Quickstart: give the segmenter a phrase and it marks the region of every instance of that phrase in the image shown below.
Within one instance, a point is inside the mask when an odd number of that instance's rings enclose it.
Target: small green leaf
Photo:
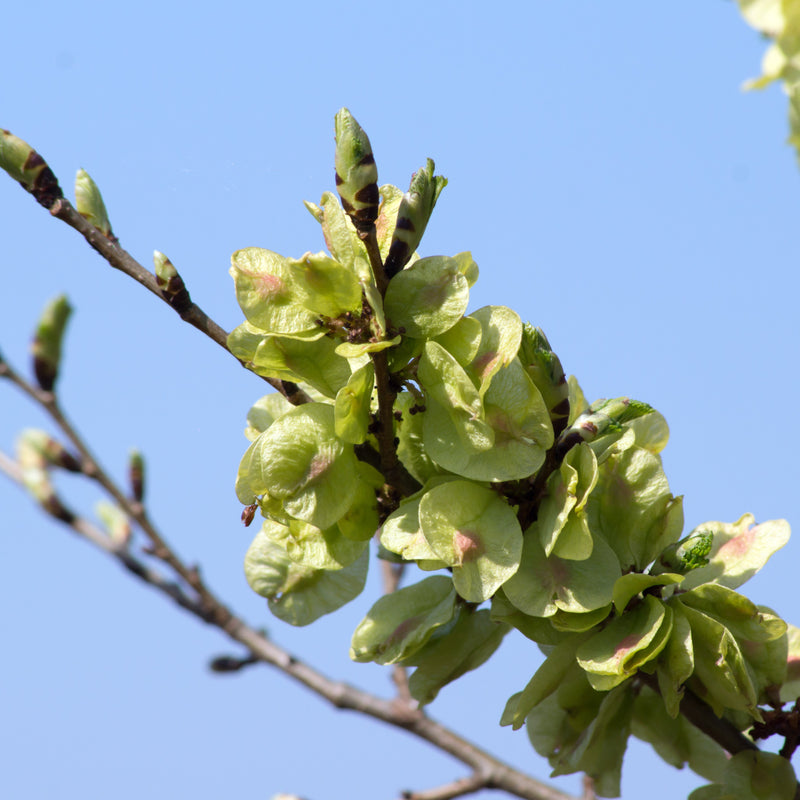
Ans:
[[[553,628],[559,631],[572,632],[584,632],[588,631],[607,620],[612,611],[611,602],[608,605],[592,611],[584,613],[577,613],[567,612],[560,609],[550,619]]]
[[[442,467],[458,474],[468,467],[470,453],[491,449],[494,443],[494,436],[489,426],[482,420],[483,412],[481,399],[474,385],[458,362],[440,345],[434,342],[427,342],[418,366],[418,378],[425,392],[425,402],[426,410],[423,416],[423,439],[425,448],[429,456]]]
[[[390,664],[409,657],[426,643],[437,628],[450,622],[454,616],[456,595],[451,580],[443,576],[431,576],[417,583],[380,598],[373,606],[354,632],[350,652],[351,659],[359,662],[374,661],[380,664]]]
[[[569,387],[558,356],[553,352],[543,331],[525,322],[523,331],[519,353],[521,363],[543,397],[552,422],[555,435],[559,435],[567,425],[570,411],[569,396]]]
[[[453,258],[457,261],[460,270],[467,280],[469,287],[472,287],[477,281],[479,274],[479,269],[470,252],[465,251],[457,254]]]
[[[770,557],[788,541],[790,530],[786,520],[773,520],[756,525],[752,514],[745,514],[736,523],[709,522],[699,526],[696,531],[710,532],[713,536],[713,545],[708,555],[709,563],[694,570],[686,576],[682,587],[688,590],[704,583],[713,582],[733,589],[744,583],[764,566]]]
[[[668,546],[661,554],[656,562],[650,570],[652,574],[658,574],[662,572],[672,572],[683,574],[708,564],[714,536],[710,530],[697,529],[688,536],[675,543]]]
[[[436,342],[430,341],[425,344],[418,368],[418,377],[425,392],[426,411],[423,416],[423,439],[428,455],[442,468],[471,479],[488,482],[520,479],[534,473],[543,463],[546,450],[552,442],[552,426],[540,395],[516,359],[496,376],[495,382],[483,399],[465,370],[447,350]]]

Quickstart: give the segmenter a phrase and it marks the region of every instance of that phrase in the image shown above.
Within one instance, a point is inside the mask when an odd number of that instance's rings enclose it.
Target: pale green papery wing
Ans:
[[[292,273],[288,259],[274,252],[259,248],[247,248],[234,252],[230,272],[234,280],[237,300],[248,321],[265,332],[289,334],[314,329],[316,325],[316,315],[301,304],[293,291]]]
[[[358,484],[357,461],[352,449],[345,447],[335,434],[333,406],[323,404],[309,404],[294,409],[276,420],[248,449],[240,467],[240,475],[245,474],[248,488],[255,496],[265,493],[280,501],[288,514],[321,529],[326,529],[334,524],[349,510]]]
[[[284,548],[263,530],[254,539],[245,557],[245,572],[248,582],[254,591],[268,599],[270,612],[284,621],[297,626],[308,625],[323,615],[336,610],[358,596],[364,588],[369,560],[366,549],[359,559],[348,567],[338,570],[319,570],[299,565],[290,559]],[[273,524],[267,521],[264,526]]]
[[[463,316],[469,302],[469,289],[468,284],[455,259],[442,256],[432,256],[417,261],[399,272],[389,283],[384,300],[384,311],[395,327],[405,329],[407,335],[417,338],[431,338],[441,334],[453,327]]]
[[[419,520],[426,540],[438,558],[453,568],[452,580],[456,590],[463,598],[471,602],[481,602],[489,598],[518,569],[522,547],[522,533],[516,515],[509,505],[492,490],[468,481],[457,480],[436,486],[425,493],[420,501]]]
[[[389,664],[402,660],[421,648],[437,628],[450,622],[454,616],[456,596],[451,579],[443,576],[432,576],[381,598],[373,606],[354,632],[351,644],[350,655],[354,661],[374,661],[380,664]]]

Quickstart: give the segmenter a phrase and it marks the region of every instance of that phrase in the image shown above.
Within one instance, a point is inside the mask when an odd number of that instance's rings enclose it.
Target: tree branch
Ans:
[[[400,800],[449,800],[479,791],[484,788],[488,788],[484,777],[476,773],[465,778],[459,779],[445,785],[428,790],[417,792],[404,792]]]
[[[228,333],[202,310],[196,303],[190,301],[179,306],[172,304],[159,285],[154,274],[137,261],[119,245],[116,238],[109,238],[79,213],[66,198],[59,198],[50,208],[50,213],[80,233],[91,247],[102,256],[109,265],[132,278],[176,310],[182,319],[203,333],[230,354],[227,344]],[[259,376],[294,404],[299,405],[310,401],[308,396],[293,383]],[[241,365],[247,368],[245,363],[237,359]]]
[[[727,752],[732,755],[747,750],[759,750],[758,746],[738,730],[734,725],[724,718],[719,718],[707,704],[689,689],[687,688],[681,701],[680,708],[681,713],[687,720],[717,743]],[[660,696],[657,677],[640,671],[636,677]]]
[[[9,379],[47,412],[80,454],[83,473],[98,483],[143,532],[152,546],[146,553],[160,560],[178,576],[181,583],[171,582],[127,550],[127,543],[115,541],[86,520],[69,512],[58,514],[46,511],[122,565],[127,571],[152,588],[170,598],[195,617],[221,630],[231,639],[243,645],[253,659],[272,666],[340,709],[355,711],[406,731],[458,759],[483,778],[482,786],[500,789],[524,800],[574,800],[571,796],[538,781],[506,764],[420,711],[370,694],[344,682],[333,681],[318,670],[304,663],[231,612],[206,585],[196,568],[190,567],[178,557],[148,517],[142,504],[127,497],[103,469],[60,409],[52,392],[45,392],[30,385],[5,362],[0,362],[0,374]],[[0,471],[17,484],[24,487],[22,470],[16,462],[0,451]]]

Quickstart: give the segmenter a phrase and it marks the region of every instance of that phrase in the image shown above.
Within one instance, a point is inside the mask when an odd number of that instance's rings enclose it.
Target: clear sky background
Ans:
[[[370,134],[382,181],[404,185],[429,155],[449,181],[420,249],[425,256],[471,250],[482,271],[470,307],[504,303],[545,330],[567,371],[577,375],[589,399],[626,395],[649,402],[666,415],[673,435],[663,457],[673,492],[684,495],[687,530],[704,521],[784,517],[800,530],[795,407],[799,393],[797,224],[800,177],[787,135],[786,103],[779,90],[743,95],[740,83],[758,72],[764,42],[742,21],[734,2],[527,2],[283,3],[77,2],[4,9],[0,53],[0,124],[33,144],[47,159],[70,196],[74,172],[83,166],[100,185],[121,245],[147,265],[155,248],[171,256],[199,304],[228,330],[241,321],[228,271],[230,253],[243,246],[262,246],[293,256],[323,248],[319,228],[300,203],[333,188],[333,115],[346,104]],[[393,800],[404,788],[426,789],[465,774],[462,766],[393,729],[334,710],[274,671],[260,667],[226,678],[207,672],[210,657],[233,651],[224,640],[122,573],[113,563],[40,514],[27,497],[0,476],[0,632],[0,797],[29,800],[267,797],[282,790],[315,800]],[[24,369],[30,333],[45,301],[66,290],[75,308],[60,385],[63,403],[110,470],[121,478],[130,447],[140,447],[148,458],[149,511],[181,554],[202,564],[209,583],[251,622],[327,673],[386,695],[392,690],[385,670],[348,661],[349,635],[380,590],[374,578],[359,601],[308,628],[295,630],[273,618],[243,580],[242,559],[255,530],[242,528],[232,482],[245,445],[244,416],[265,385],[126,277],[108,268],[71,229],[52,219],[4,175],[0,178],[0,350]],[[492,662],[442,693],[429,711],[517,766],[545,779],[549,770],[524,736],[497,725],[506,698],[525,684],[540,659],[534,644],[511,636]],[[643,744],[631,744],[623,773],[623,797],[675,800],[703,780],[663,765]],[[743,591],[798,623],[796,538]],[[18,429],[45,423],[13,387],[0,384],[0,447],[9,451]],[[96,496],[74,479],[59,483],[65,496],[88,513]],[[577,792],[576,777],[555,784]]]

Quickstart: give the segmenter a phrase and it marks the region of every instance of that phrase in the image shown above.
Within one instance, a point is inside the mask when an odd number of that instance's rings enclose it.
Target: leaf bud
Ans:
[[[26,190],[30,192],[41,205],[49,209],[55,202],[63,197],[63,193],[53,172],[41,156],[28,144],[5,129],[0,129],[0,167],[6,171],[11,178],[19,182]]]
[[[65,295],[60,295],[47,305],[39,321],[31,347],[33,358],[33,366],[37,382],[40,388],[46,391],[52,391],[54,387],[58,374],[61,357],[61,349],[64,332],[72,309]]]
[[[128,470],[129,482],[133,499],[141,503],[144,497],[145,481],[145,468],[143,456],[138,450],[132,450],[129,457],[129,466]]]
[[[70,510],[66,508],[56,494],[48,475],[44,469],[32,467],[23,470],[23,483],[37,503],[49,514],[55,518],[67,524],[72,524],[75,520],[75,516]]]
[[[654,411],[652,407],[645,403],[625,397],[612,399],[603,399],[596,401],[567,428],[562,432],[556,444],[556,451],[561,458],[572,446],[581,442],[593,442],[603,434],[623,431],[622,425]]]
[[[132,533],[129,519],[125,512],[116,505],[105,501],[100,501],[95,505],[95,510],[109,537],[114,543],[123,546],[129,542]]]
[[[369,140],[365,132],[346,108],[341,108],[335,118],[335,133],[336,149],[335,153],[336,185],[344,208],[359,232],[367,232],[373,227],[378,214],[379,196],[377,181],[377,169]]]
[[[402,198],[398,211],[394,232],[384,268],[387,278],[391,278],[404,267],[420,243],[433,209],[442,190],[447,184],[447,179],[441,176],[434,176],[435,165],[433,160],[428,158],[425,166],[412,175],[409,191]]]
[[[559,358],[552,350],[547,338],[542,330],[524,322],[519,354],[519,358],[534,384],[542,395],[549,413],[555,436],[559,435],[567,425],[570,411],[569,396],[569,387]]]
[[[17,452],[21,466],[31,465],[35,462],[42,466],[48,464],[76,473],[82,472],[82,466],[79,460],[60,443],[43,430],[39,429],[24,429],[17,442]]]
[[[683,539],[665,548],[651,569],[651,574],[660,574],[664,572],[672,572],[680,574],[684,574],[696,568],[706,566],[709,562],[709,557],[713,544],[713,531],[702,529],[697,529]]]
[[[157,284],[164,299],[179,313],[185,312],[191,304],[191,298],[179,273],[167,256],[156,250],[154,254],[154,265]]]
[[[108,238],[116,242],[116,238],[113,234],[103,199],[98,187],[89,174],[84,169],[79,169],[76,175],[75,186],[75,198],[77,211]]]

